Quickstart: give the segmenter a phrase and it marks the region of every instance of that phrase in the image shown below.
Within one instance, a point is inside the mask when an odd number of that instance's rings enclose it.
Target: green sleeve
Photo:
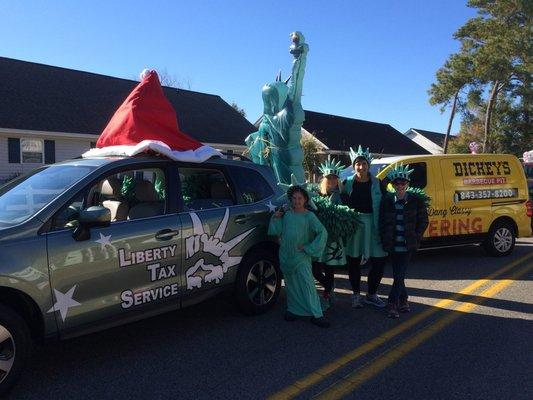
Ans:
[[[325,228],[315,215],[312,212],[310,215],[309,228],[315,236],[313,242],[304,245],[304,249],[305,253],[312,257],[320,257],[322,254],[325,248],[327,240],[327,232]]]
[[[281,218],[274,218],[274,216],[272,216],[270,220],[270,222],[268,230],[268,235],[275,236],[281,236],[283,225],[282,220],[283,222],[283,217]]]

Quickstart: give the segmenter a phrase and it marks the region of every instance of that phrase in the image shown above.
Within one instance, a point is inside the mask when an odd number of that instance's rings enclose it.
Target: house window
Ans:
[[[8,138],[8,162],[10,163],[14,163],[19,164],[20,162],[20,139],[18,138]]]
[[[45,164],[51,164],[55,163],[55,141],[53,140],[44,140],[44,158]]]
[[[43,152],[44,148],[42,140],[34,139],[21,139],[20,141],[21,159],[22,163],[36,163],[43,164]]]

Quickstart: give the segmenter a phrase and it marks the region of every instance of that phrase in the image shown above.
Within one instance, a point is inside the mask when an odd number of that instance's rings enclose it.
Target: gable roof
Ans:
[[[424,130],[423,130],[416,128],[411,128],[410,130],[420,134],[439,146],[442,147],[444,146],[445,134]]]
[[[0,57],[0,74],[3,78],[0,87],[0,128],[99,135],[116,110],[138,82],[99,74]],[[244,138],[257,129],[219,96],[169,87],[163,87],[164,93],[176,111],[180,128],[185,132],[202,142],[235,144],[244,145]]]
[[[306,110],[303,128],[314,135],[332,150],[347,151],[350,146],[353,147],[360,145],[365,148],[369,147],[371,152],[377,154],[413,155],[422,154],[429,154],[429,152],[408,138],[388,124],[379,123],[327,114]]]

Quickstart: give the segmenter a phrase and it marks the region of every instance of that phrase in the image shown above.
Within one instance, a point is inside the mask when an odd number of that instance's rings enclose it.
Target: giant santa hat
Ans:
[[[159,153],[177,161],[202,162],[213,156],[222,156],[218,151],[188,136],[180,130],[174,109],[164,94],[156,72],[145,70],[141,75],[141,81],[134,89],[115,113],[101,134],[96,144],[96,148],[90,150],[82,155],[84,158],[108,156],[131,156],[148,151]]]

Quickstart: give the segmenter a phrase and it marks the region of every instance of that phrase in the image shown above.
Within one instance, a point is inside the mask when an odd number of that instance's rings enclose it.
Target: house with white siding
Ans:
[[[116,110],[138,82],[104,75],[0,57],[0,74],[2,81],[0,88],[0,183],[18,175],[23,174],[43,165],[77,157],[95,145],[99,135]],[[244,138],[256,130],[254,126],[219,96],[215,95],[168,87],[163,87],[164,93],[176,111],[180,128],[189,135],[204,143],[221,150],[240,154],[245,150]]]

